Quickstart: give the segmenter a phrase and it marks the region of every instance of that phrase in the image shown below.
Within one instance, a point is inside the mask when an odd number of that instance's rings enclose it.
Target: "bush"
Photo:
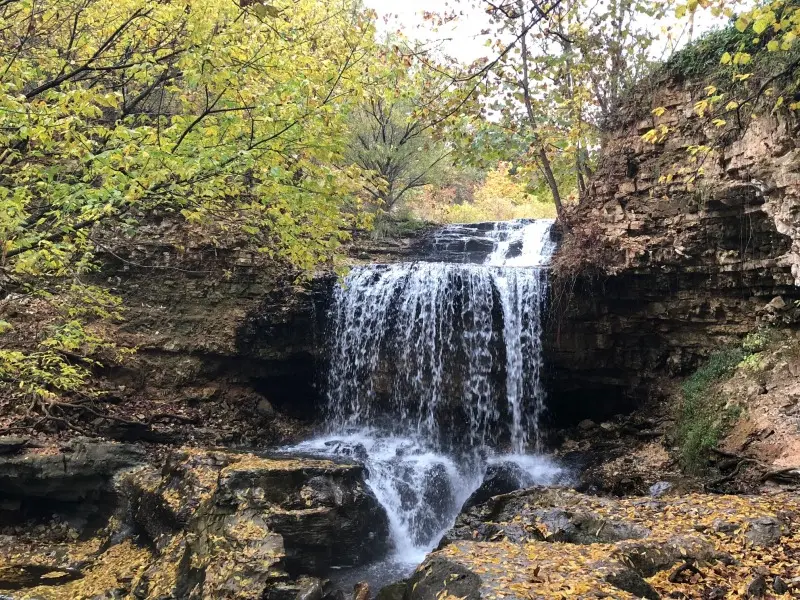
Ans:
[[[428,222],[417,218],[408,210],[401,209],[392,213],[383,212],[379,212],[374,219],[373,226],[370,232],[372,239],[379,240],[399,238],[411,236],[430,226]]]

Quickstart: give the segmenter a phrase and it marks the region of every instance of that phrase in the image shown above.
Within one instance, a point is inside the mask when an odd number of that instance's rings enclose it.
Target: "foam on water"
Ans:
[[[285,449],[289,452],[336,458],[354,459],[364,464],[368,475],[366,482],[388,515],[394,551],[388,562],[394,568],[401,564],[411,568],[419,564],[452,525],[462,505],[481,484],[487,467],[492,464],[515,463],[525,471],[533,482],[542,485],[552,484],[562,473],[561,469],[545,457],[528,455],[500,454],[455,456],[438,451],[417,437],[391,435],[371,429],[363,429],[337,435],[325,435]]]

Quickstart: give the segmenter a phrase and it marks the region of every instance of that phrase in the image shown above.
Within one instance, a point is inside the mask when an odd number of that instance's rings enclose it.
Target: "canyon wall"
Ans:
[[[294,438],[307,425],[320,417],[319,373],[324,351],[324,315],[336,278],[330,266],[323,265],[314,277],[302,279],[287,265],[260,253],[242,250],[237,240],[218,240],[213,244],[204,242],[183,223],[167,216],[152,220],[132,238],[116,231],[106,232],[100,279],[124,299],[125,319],[112,334],[119,345],[136,348],[136,353],[117,367],[106,369],[101,385],[108,389],[107,400],[151,422],[152,428],[130,427],[114,419],[96,423],[98,432],[118,440],[195,441],[225,445],[277,442]],[[414,254],[417,237],[413,231],[378,241],[365,233],[346,248],[351,262],[395,259]]]
[[[670,81],[650,92],[637,94],[620,113],[607,135],[589,196],[569,214],[570,235],[566,235],[554,262],[548,349],[552,421],[568,423],[587,417],[602,418],[625,411],[658,394],[661,377],[686,373],[712,352],[766,323],[793,324],[798,314],[794,303],[800,296],[800,167],[796,122],[789,114],[763,114],[744,127],[717,127],[709,117],[699,118],[692,106],[708,94],[702,85]],[[651,144],[641,136],[662,123],[671,129],[662,143]],[[711,154],[695,148],[703,145],[716,148]],[[667,109],[660,117],[651,112],[657,106]]]
[[[568,216],[569,229],[554,260],[545,354],[548,366],[549,414],[553,424],[571,424],[586,418],[602,419],[631,409],[659,394],[667,377],[686,374],[715,349],[734,342],[763,323],[794,324],[799,312],[794,302],[800,298],[800,174],[798,168],[797,122],[788,114],[766,112],[743,128],[719,127],[694,113],[693,105],[708,94],[701,85],[669,81],[630,99],[608,131],[590,193]],[[238,250],[236,243],[194,244],[187,230],[166,219],[123,243],[118,235],[105,258],[104,277],[125,300],[128,318],[117,333],[121,342],[139,348],[135,359],[112,373],[113,392],[127,401],[143,401],[148,413],[172,413],[189,406],[189,415],[215,433],[211,441],[228,444],[291,438],[307,422],[319,418],[321,361],[324,357],[324,315],[335,278],[326,268],[312,281],[296,281],[296,274],[265,256]],[[351,262],[388,262],[418,256],[425,231],[409,231],[377,241],[364,235],[349,247]],[[662,144],[647,143],[641,136],[660,123],[671,129]],[[713,145],[715,151],[694,161],[690,149]],[[654,107],[665,107],[662,117],[651,114]],[[203,427],[195,427],[191,435],[202,435]]]

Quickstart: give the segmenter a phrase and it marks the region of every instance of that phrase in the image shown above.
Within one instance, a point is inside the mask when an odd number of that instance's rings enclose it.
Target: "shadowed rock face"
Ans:
[[[48,521],[40,514],[41,531],[31,525],[4,536],[0,557],[0,595],[7,590],[46,599],[111,594],[116,598],[224,598],[289,600],[309,591],[321,600],[331,592],[317,577],[333,567],[357,565],[381,557],[389,547],[388,519],[372,493],[364,486],[363,467],[321,460],[264,458],[250,454],[188,449],[172,452],[159,468],[135,454],[136,465],[118,460],[128,449],[119,444],[90,444],[82,451],[88,456],[107,456],[105,463],[83,463],[81,474],[105,478],[103,502],[116,514],[103,520],[76,522],[71,513],[76,495],[66,493],[67,488],[84,493],[86,479],[73,480],[69,488],[60,472],[49,471],[49,463],[64,456],[21,453],[16,458],[36,470],[40,488],[57,481],[63,501],[50,501]],[[16,523],[27,523],[24,512]],[[75,526],[61,526],[65,518]]]
[[[609,131],[589,197],[571,213],[570,229],[554,260],[554,277],[546,355],[549,363],[550,417],[555,425],[575,424],[585,417],[600,421],[633,408],[653,394],[655,382],[664,375],[684,374],[715,349],[733,342],[762,322],[795,323],[798,315],[790,300],[799,299],[800,252],[800,178],[797,174],[798,149],[794,123],[772,116],[759,117],[704,164],[705,175],[690,183],[677,172],[691,166],[687,146],[709,143],[702,120],[684,118],[696,101],[706,94],[702,85],[668,83],[622,109],[614,129]],[[653,127],[651,107],[666,106],[665,123],[672,129],[667,143],[655,146],[642,141],[642,134]]]
[[[38,454],[24,451],[24,445],[11,452],[0,456],[0,499],[19,500],[46,499],[53,502],[78,502],[95,499],[98,495],[112,491],[112,477],[121,470],[143,464],[146,459],[146,452],[141,448],[123,444],[96,442],[78,439],[62,447],[61,451]]]

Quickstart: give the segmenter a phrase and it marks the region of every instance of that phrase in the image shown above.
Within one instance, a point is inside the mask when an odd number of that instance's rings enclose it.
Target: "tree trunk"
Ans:
[[[535,116],[533,110],[529,82],[529,73],[526,25],[524,15],[524,4],[520,0],[521,24],[523,34],[521,38],[522,78],[520,83],[523,90],[524,103],[531,128],[536,138],[537,155],[555,203],[558,218],[564,228],[567,228],[562,201],[557,181],[552,170],[552,166],[545,147],[538,138]]]
[[[553,173],[551,164],[545,148],[539,145],[538,152],[538,156],[553,197],[557,212],[558,218],[566,229],[567,227],[564,212],[563,204],[557,182]]]

